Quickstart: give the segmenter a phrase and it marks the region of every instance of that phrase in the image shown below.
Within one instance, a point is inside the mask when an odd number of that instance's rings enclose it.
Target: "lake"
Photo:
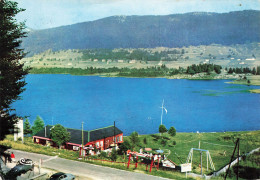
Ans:
[[[117,126],[127,135],[134,131],[143,134],[157,133],[161,120],[161,107],[163,99],[167,114],[164,111],[163,122],[168,129],[172,126],[176,127],[177,132],[212,132],[233,131],[256,130],[260,130],[260,94],[249,93],[247,90],[252,89],[257,89],[257,86],[253,86],[237,85],[225,83],[231,80],[197,80],[153,78],[113,78],[93,76],[78,76],[55,74],[31,74],[26,77],[27,84],[26,90],[22,95],[22,100],[17,101],[13,105],[18,115],[25,116],[29,116],[30,123],[32,124],[37,115],[41,116],[46,124],[61,124],[66,127],[80,129],[83,120],[85,130],[89,130],[112,125],[115,121]]]

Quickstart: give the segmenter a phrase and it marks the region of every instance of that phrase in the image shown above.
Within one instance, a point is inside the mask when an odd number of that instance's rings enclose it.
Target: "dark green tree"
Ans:
[[[163,134],[164,133],[168,131],[166,127],[165,128],[165,124],[164,126],[163,124],[159,126],[159,132]]]
[[[173,126],[171,127],[170,128],[168,132],[171,136],[175,136],[176,134],[176,130]]]
[[[24,134],[27,135],[32,133],[32,131],[30,123],[28,119],[26,117],[24,124]]]
[[[257,66],[256,75],[260,75],[260,66]]]
[[[134,132],[132,132],[129,138],[131,143],[132,149],[132,150],[139,144],[140,140],[138,136],[138,134],[135,130]]]
[[[119,154],[121,154],[122,155],[126,153],[127,151],[127,150],[131,149],[131,146],[128,140],[124,140],[124,142],[119,145],[118,155]]]
[[[70,133],[66,131],[68,130],[66,128],[59,124],[58,124],[54,126],[51,130],[50,136],[53,142],[60,148],[62,144],[63,144],[69,141],[70,139]]]
[[[37,116],[32,127],[32,134],[34,135],[42,129],[44,128],[44,123],[43,119],[39,116]]]
[[[256,75],[256,68],[254,67],[252,71],[252,74],[255,75]]]
[[[25,68],[23,64],[20,61],[25,55],[22,48],[21,50],[19,47],[22,41],[21,40],[26,34],[24,31],[25,27],[25,23],[18,23],[14,17],[25,9],[18,8],[18,3],[7,0],[1,0],[0,3],[0,125],[0,140],[3,140],[7,134],[12,133],[9,131],[14,129],[14,125],[17,121],[18,117],[15,113],[15,110],[10,107],[12,103],[19,99],[20,97],[19,95],[25,90],[24,86],[26,85],[24,78],[28,73],[29,69]]]

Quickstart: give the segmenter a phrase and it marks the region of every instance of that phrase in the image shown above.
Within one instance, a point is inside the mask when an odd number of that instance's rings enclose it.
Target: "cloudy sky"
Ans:
[[[55,27],[72,24],[80,22],[91,21],[110,16],[119,15],[164,15],[191,12],[216,12],[220,13],[233,11],[253,9],[254,10],[260,10],[260,0],[16,0],[21,8],[25,8],[26,12],[20,13],[17,17],[18,21],[26,20],[26,24],[29,28],[36,29],[42,29]]]

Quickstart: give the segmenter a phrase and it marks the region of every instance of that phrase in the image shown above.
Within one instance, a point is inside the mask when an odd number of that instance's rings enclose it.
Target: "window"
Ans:
[[[120,141],[122,141],[122,136],[120,136]]]
[[[101,141],[100,144],[101,147],[103,147],[103,141]]]
[[[117,142],[119,142],[119,135],[117,138]]]
[[[79,150],[79,147],[78,146],[73,146],[73,150],[77,150],[75,151]]]
[[[96,146],[98,149],[99,145],[99,142],[96,142]]]

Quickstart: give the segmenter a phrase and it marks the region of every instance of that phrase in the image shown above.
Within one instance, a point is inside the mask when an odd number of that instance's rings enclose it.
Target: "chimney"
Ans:
[[[47,137],[46,126],[45,127],[45,137]]]

